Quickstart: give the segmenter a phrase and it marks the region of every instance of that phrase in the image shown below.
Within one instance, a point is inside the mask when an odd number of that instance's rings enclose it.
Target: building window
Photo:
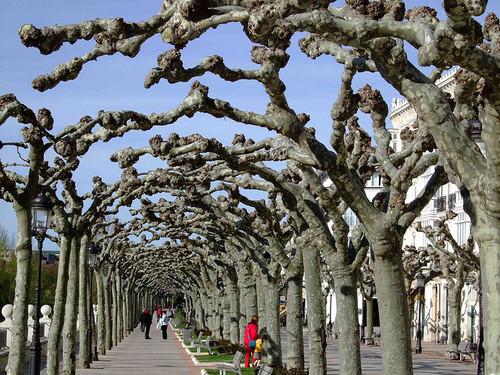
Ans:
[[[428,227],[426,226],[434,227],[434,221],[432,220],[425,220],[421,222],[422,227]],[[422,234],[423,238],[423,242],[422,246],[424,247],[428,247],[426,246],[431,245],[431,242],[425,234]]]
[[[382,179],[380,174],[379,173],[375,173],[371,178],[371,187],[381,187],[382,185]]]
[[[349,226],[352,227],[358,224],[359,222],[357,218],[353,212],[349,207],[344,214],[344,219]]]
[[[457,241],[458,245],[462,245],[466,243],[468,238],[470,234],[470,225],[467,214],[463,213],[458,214],[457,227]]]
[[[448,210],[453,210],[455,208],[456,202],[456,194],[454,193],[449,195],[448,196]]]

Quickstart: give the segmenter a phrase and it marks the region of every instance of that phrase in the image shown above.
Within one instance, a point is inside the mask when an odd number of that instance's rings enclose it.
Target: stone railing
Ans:
[[[4,371],[7,364],[11,339],[12,321],[13,305],[8,304],[3,307],[1,311],[4,319],[0,324],[0,374]],[[52,307],[45,305],[40,308],[42,316],[40,319],[40,339],[42,346],[42,356],[46,356],[47,344],[47,339],[51,321],[49,317],[52,312]],[[28,305],[28,340],[26,344],[28,348],[32,340],[33,324],[33,317],[35,310],[33,305]],[[26,353],[25,361],[28,362],[29,358],[29,349]]]

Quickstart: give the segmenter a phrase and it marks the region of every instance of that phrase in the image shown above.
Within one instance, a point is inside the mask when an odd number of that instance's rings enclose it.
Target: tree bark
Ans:
[[[195,325],[197,329],[204,329],[203,322],[203,306],[201,298],[201,293],[200,295],[199,291],[195,297],[194,314],[195,312]]]
[[[97,323],[98,353],[103,356],[106,352],[105,335],[105,308],[103,280],[102,270],[98,267],[95,272],[96,278],[97,300],[98,307],[97,314]]]
[[[127,288],[126,288],[122,285],[121,286],[122,304],[121,302],[122,309],[122,339],[128,336],[128,297]]]
[[[63,375],[74,375],[76,371],[76,343],[77,321],[78,306],[77,297],[77,293],[79,285],[79,269],[78,265],[79,261],[79,250],[80,240],[77,238],[73,238],[72,241],[71,251],[69,255],[69,269],[68,290],[65,311],[66,310],[63,331]]]
[[[321,270],[320,265],[319,250],[314,247],[309,247],[303,250],[303,255],[305,282],[307,305],[308,335],[309,335],[309,375],[326,375],[326,351],[325,318],[323,315],[323,306],[322,308],[323,299],[321,283]]]
[[[223,317],[222,321],[223,325],[223,338],[227,340],[230,340],[230,309],[230,299],[229,297],[226,293],[223,298]]]
[[[16,246],[16,258],[17,264],[15,282],[15,294],[13,307],[11,341],[7,367],[7,375],[22,375],[24,371],[27,335],[28,304],[31,268],[32,249],[31,244],[31,214],[29,209],[18,204],[14,203],[17,219],[18,234]]]
[[[488,241],[483,240],[483,235],[477,234],[473,237],[480,241],[480,247],[482,288],[483,318],[484,334],[483,343],[485,354],[485,374],[500,374],[500,341],[498,338],[498,332],[500,332],[500,297],[498,267],[500,263],[500,241],[494,236],[490,236]],[[496,230],[500,231],[497,227],[491,231]],[[492,225],[494,220],[490,219]],[[488,231],[485,227],[483,231]]]
[[[247,305],[247,301],[245,298],[243,286],[239,277],[238,278],[240,286],[238,288],[240,292],[239,295],[240,302],[239,300],[240,310],[238,322],[239,320],[239,332],[240,338],[244,337],[244,333],[246,326],[247,321],[246,316]]]
[[[278,269],[272,269],[262,276],[262,285],[264,293],[265,303],[265,326],[261,325],[259,319],[259,332],[266,332],[268,336],[268,341],[266,347],[267,361],[273,366],[278,367],[282,365],[281,334],[279,315],[279,302],[278,283],[277,278],[279,274]],[[275,264],[270,267],[273,268],[277,268]]]
[[[404,284],[404,271],[402,261],[400,256],[394,255],[385,257],[377,256],[377,243],[372,243],[373,248],[376,255],[374,263],[374,275],[377,288],[379,307],[379,312],[383,319],[381,319],[381,337],[382,355],[383,373],[387,375],[409,375],[413,374],[411,341],[410,338],[410,322],[407,304],[407,299]]]
[[[242,338],[240,342],[239,317],[240,311],[240,306],[239,291],[237,285],[237,280],[230,279],[227,285],[228,289],[228,293],[230,300],[230,340],[232,343],[242,343],[243,339]]]
[[[448,334],[447,350],[456,352],[459,344],[461,340],[461,292],[463,287],[463,283],[461,284],[454,283],[450,284],[449,282],[448,287],[448,300],[447,300],[449,309]],[[458,358],[458,354],[450,354],[451,358],[454,359]]]
[[[117,340],[116,344],[122,341],[123,337],[123,315],[122,313],[123,301],[121,281],[121,272],[115,272],[115,279],[116,303],[115,307],[116,311],[116,330]],[[154,314],[154,311],[151,312]]]
[[[87,251],[88,253],[88,236],[84,235],[81,240],[79,259],[79,288],[78,299],[79,339],[79,366],[82,368],[90,368],[89,347],[91,344],[88,340],[89,325],[88,306],[87,290],[89,281],[88,262]]]
[[[367,323],[365,338],[367,338],[371,341],[373,338],[373,323],[374,323],[373,319],[374,309],[374,305],[373,298],[367,298],[366,301],[366,325]]]
[[[262,275],[258,273],[254,273],[255,281],[256,285],[257,305],[257,309],[258,313],[257,314],[260,318],[259,324],[261,325],[265,325],[266,323],[266,317],[265,298],[263,286]]]
[[[286,308],[287,312],[286,320],[287,338],[287,369],[304,369],[304,341],[303,332],[302,295],[303,271],[302,270],[287,279],[287,304]]]
[[[59,356],[61,345],[61,336],[63,327],[65,312],[65,307],[67,295],[67,290],[70,252],[72,239],[65,234],[60,236],[60,253],[58,267],[58,272],[52,320],[49,333],[47,355],[47,375],[57,375],[59,372]]]
[[[118,310],[118,301],[116,281],[116,275],[112,275],[111,280],[112,302],[112,345],[115,346],[118,344],[118,315],[119,317]]]
[[[338,342],[339,346],[340,374],[345,375],[361,375],[361,369],[360,340],[358,315],[357,292],[357,281],[355,276],[351,275],[341,277],[334,278],[334,284],[337,307],[336,318],[336,324],[339,334]]]
[[[106,350],[111,350],[112,346],[112,339],[113,335],[112,324],[112,314],[111,307],[109,281],[110,283],[110,276],[109,274],[104,277],[103,276],[104,292],[105,318],[105,326],[106,330],[105,339],[105,346]]]
[[[242,312],[243,326],[247,322],[249,322],[254,315],[258,315],[257,306],[257,298],[255,285],[256,285],[254,274],[251,272],[249,263],[244,265],[245,266],[239,267],[239,271],[238,276],[240,283],[241,287],[240,288],[243,299],[245,301],[244,308],[242,306]]]

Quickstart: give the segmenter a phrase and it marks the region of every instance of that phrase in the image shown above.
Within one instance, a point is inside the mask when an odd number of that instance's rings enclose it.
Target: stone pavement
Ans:
[[[445,359],[446,349],[446,345],[429,342],[422,342],[422,354],[413,354],[414,375],[453,375],[457,374],[470,375],[477,375],[477,365],[469,362],[449,361]],[[362,345],[361,346],[362,369],[363,375],[382,375],[382,357],[380,347]],[[336,375],[340,374],[338,365],[339,361],[338,350],[338,340],[327,339],[327,375]],[[282,332],[282,346],[284,350],[283,358],[286,359],[286,335]],[[307,331],[305,331],[304,336],[306,359],[307,363],[308,343]],[[412,346],[415,347],[415,341]]]
[[[155,325],[153,323],[150,334],[151,340],[146,340],[143,333],[137,328],[131,333],[115,347],[104,355],[99,356],[99,361],[93,362],[90,369],[77,369],[76,375],[130,375],[134,374],[161,375],[169,374],[176,375],[199,375],[202,369],[195,366],[191,359],[182,347],[173,330],[169,327],[167,340],[162,339],[160,330],[155,329]]]
[[[145,340],[143,333],[137,328],[120,343],[106,354],[99,357],[99,361],[95,361],[89,369],[77,369],[76,375],[133,375],[143,373],[149,375],[197,375],[201,374],[201,369],[207,366],[195,366],[170,326],[168,332],[168,340],[161,339],[161,330],[156,330],[153,325],[151,331],[152,340]],[[423,350],[422,354],[414,354],[414,375],[454,375],[458,374],[473,375],[477,374],[477,365],[455,361],[451,362],[445,359],[446,345],[427,342],[422,343]],[[381,375],[381,348],[361,345],[362,365],[363,375]],[[336,375],[340,374],[338,366],[339,362],[337,340],[327,339],[327,363],[328,375]],[[286,361],[286,330],[282,330],[283,357]],[[306,361],[308,352],[308,341],[307,330],[304,334]]]

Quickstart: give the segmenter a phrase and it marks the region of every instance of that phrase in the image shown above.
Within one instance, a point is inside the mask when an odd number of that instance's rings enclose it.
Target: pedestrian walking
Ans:
[[[141,332],[144,332],[145,330],[145,322],[147,311],[146,307],[145,309],[144,307],[143,311],[140,316],[141,330]]]
[[[251,357],[253,357],[255,346],[250,344],[255,344],[255,341],[258,337],[258,324],[259,318],[256,314],[247,325],[245,329],[244,345],[246,353],[245,360],[245,367],[247,368],[254,364],[251,364]]]
[[[160,321],[161,325],[162,337],[165,341],[167,338],[167,330],[170,318],[165,311],[164,313],[163,311],[162,317]]]
[[[259,367],[261,363],[262,358],[263,344],[267,339],[267,334],[262,334],[262,336],[256,340],[256,344],[254,353],[253,358],[253,363],[254,367]]]
[[[145,319],[144,317],[145,325],[145,339],[151,339],[151,337],[149,336],[151,324],[152,324],[152,316],[148,309],[145,312]]]

